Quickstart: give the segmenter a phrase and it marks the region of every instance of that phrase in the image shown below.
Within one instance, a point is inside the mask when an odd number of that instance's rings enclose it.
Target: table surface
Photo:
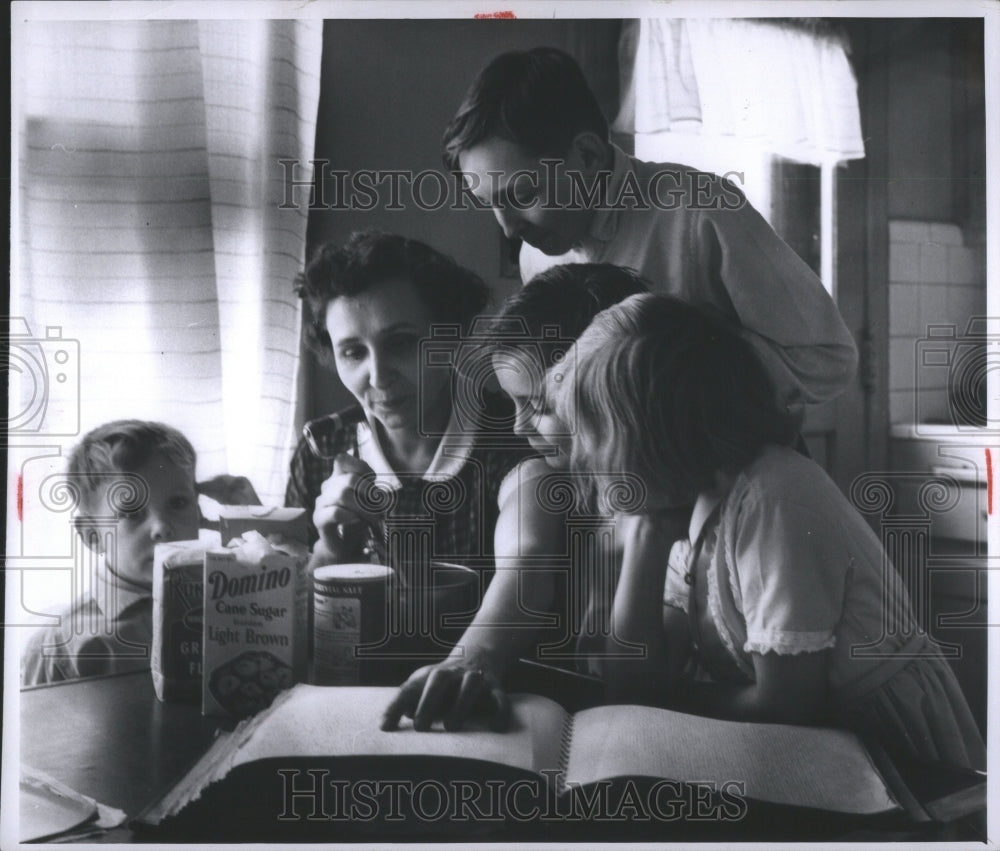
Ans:
[[[150,673],[146,671],[25,688],[20,692],[21,742],[21,763],[41,771],[100,802],[121,809],[132,819],[171,788],[206,750],[220,728],[231,728],[234,722],[202,716],[198,705],[161,702],[155,697]],[[554,697],[572,713],[600,701],[601,691],[598,681],[547,666],[522,661],[512,677],[511,691],[530,691]],[[101,842],[127,842],[136,838],[125,825],[101,837]]]
[[[181,777],[209,745],[220,726],[219,719],[203,718],[198,705],[160,702],[155,695],[149,670],[52,684],[23,689],[20,694],[21,764],[39,769],[79,792],[134,816]]]
[[[232,721],[201,716],[200,705],[160,701],[156,698],[149,670],[23,688],[20,693],[21,763],[41,771],[104,804],[119,808],[132,818],[171,788],[207,749],[219,729],[233,727]],[[511,690],[549,694],[574,711],[600,702],[600,687],[596,680],[525,661],[518,666]]]

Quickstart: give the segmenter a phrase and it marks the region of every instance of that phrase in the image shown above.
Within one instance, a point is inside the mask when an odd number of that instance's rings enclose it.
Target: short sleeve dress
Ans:
[[[953,671],[930,637],[916,622],[906,589],[875,534],[820,467],[789,448],[769,447],[739,475],[702,531],[702,558],[707,559],[708,611],[718,635],[699,645],[707,670],[728,672],[727,678],[752,683],[754,675],[751,653],[792,654],[830,649],[828,677],[832,722],[876,739],[889,752],[922,760],[985,769],[985,745]],[[665,586],[665,603],[688,611],[689,587],[683,579],[697,553],[686,543],[674,548]]]

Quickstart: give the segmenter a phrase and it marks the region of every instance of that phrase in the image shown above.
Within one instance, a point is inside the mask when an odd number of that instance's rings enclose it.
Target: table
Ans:
[[[155,696],[149,670],[23,688],[20,693],[21,763],[41,771],[100,802],[121,809],[132,819],[175,784],[208,747],[219,729],[230,729],[234,722],[202,716],[198,704],[162,703]],[[598,703],[602,690],[597,680],[525,661],[514,672],[512,690],[546,693],[559,699],[573,711]],[[126,842],[133,836],[127,828],[119,828],[106,839]]]
[[[199,705],[165,704],[156,699],[149,670],[24,688],[20,693],[21,763],[44,772],[81,793],[135,816],[149,803],[172,786],[206,749],[220,727],[219,720],[202,717]]]
[[[171,788],[207,748],[218,730],[233,723],[201,716],[198,705],[159,702],[154,694],[149,671],[31,687],[21,691],[21,761],[104,803],[124,810],[131,819]],[[601,699],[598,681],[535,663],[522,663],[512,676],[511,691],[535,691],[556,698],[574,712]],[[671,835],[640,837],[631,835],[632,826],[616,825],[606,839],[684,839],[684,834],[673,835],[685,826],[659,825]],[[552,841],[594,841],[599,825],[577,825],[574,833],[547,837]],[[150,841],[148,833],[138,836],[124,826],[102,837],[103,842]],[[865,834],[864,840],[915,838],[895,823],[892,833]],[[938,834],[931,837],[921,833],[920,838],[976,838],[968,835]],[[527,832],[521,839],[541,838]]]

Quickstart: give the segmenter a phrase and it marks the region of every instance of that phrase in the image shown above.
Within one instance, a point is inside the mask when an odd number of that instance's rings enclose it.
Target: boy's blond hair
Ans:
[[[108,483],[109,476],[119,473],[131,473],[137,471],[155,454],[161,454],[179,467],[190,468],[193,479],[197,453],[186,437],[178,430],[163,423],[130,419],[113,421],[100,426],[87,433],[69,456],[68,474],[80,490],[80,504],[93,510],[95,498]]]

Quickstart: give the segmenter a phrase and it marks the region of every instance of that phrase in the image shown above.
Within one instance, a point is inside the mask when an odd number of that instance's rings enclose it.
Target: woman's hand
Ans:
[[[499,675],[490,668],[472,660],[459,658],[446,660],[438,664],[423,667],[414,672],[401,687],[384,712],[381,727],[385,731],[396,730],[401,716],[412,717],[415,731],[428,731],[435,720],[442,719],[446,730],[451,731],[459,730],[467,718],[478,709],[485,709],[489,714],[489,728],[499,732],[507,730],[510,719],[510,705]]]
[[[370,488],[375,474],[369,465],[347,453],[340,453],[334,460],[333,472],[323,484],[315,502],[313,522],[319,532],[322,544],[330,553],[336,555],[360,548],[365,532],[365,526],[378,524],[380,517],[362,507],[358,499],[359,488]]]

